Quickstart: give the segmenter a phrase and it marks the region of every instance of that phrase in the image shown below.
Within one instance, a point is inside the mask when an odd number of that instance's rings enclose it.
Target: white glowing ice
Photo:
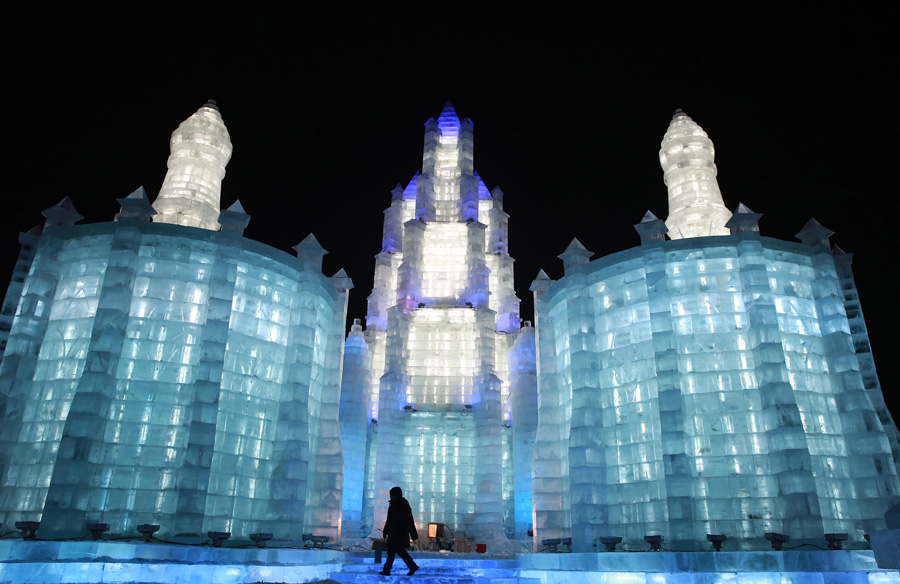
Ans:
[[[674,116],[662,141],[659,156],[668,191],[669,215],[666,222],[670,239],[676,239],[731,234],[725,226],[731,215],[723,202],[716,177],[717,171],[714,161],[715,151],[712,142],[700,126],[679,109]]]
[[[219,231],[221,184],[225,174],[225,168],[232,154],[232,146],[228,132],[216,105],[212,100],[187,119],[173,132],[170,142],[171,154],[168,160],[168,170],[159,194],[153,205],[158,214],[153,217],[154,222],[168,223]]]

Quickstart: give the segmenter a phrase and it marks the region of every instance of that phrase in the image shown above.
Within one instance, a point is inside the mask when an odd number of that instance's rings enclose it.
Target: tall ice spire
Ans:
[[[534,331],[520,334],[519,300],[513,287],[513,261],[508,252],[508,215],[503,211],[501,190],[491,193],[473,167],[473,122],[460,118],[448,101],[438,117],[425,122],[423,165],[406,187],[395,187],[385,214],[381,253],[377,254],[373,290],[368,300],[364,345],[353,335],[347,339],[347,353],[355,360],[345,362],[341,410],[355,412],[341,424],[345,451],[359,454],[345,457],[346,473],[343,536],[350,542],[370,534],[385,521],[389,489],[401,484],[417,518],[422,523],[442,523],[455,532],[492,541],[510,531],[524,538],[533,524],[530,492],[524,485],[530,480],[536,415],[536,384],[525,360],[534,352]],[[363,440],[377,434],[377,443]]]
[[[716,178],[717,170],[714,162],[715,150],[712,142],[702,128],[678,108],[662,141],[659,157],[668,191],[669,215],[665,221],[670,239],[674,239],[731,234],[726,225],[731,216],[723,201]]]
[[[220,228],[218,221],[220,210],[221,182],[225,174],[225,167],[232,155],[232,146],[229,135],[215,102],[211,100],[178,126],[172,135],[170,142],[171,153],[167,163],[169,169],[159,194],[153,205],[158,214],[153,217],[153,221],[216,230]]]

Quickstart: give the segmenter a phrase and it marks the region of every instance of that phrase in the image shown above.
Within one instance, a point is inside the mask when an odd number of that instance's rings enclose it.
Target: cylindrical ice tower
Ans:
[[[152,218],[155,222],[170,223],[219,231],[221,184],[225,174],[225,168],[232,154],[232,146],[229,135],[215,102],[211,100],[178,126],[172,135],[170,142],[171,153],[167,163],[168,170],[159,194],[153,205],[158,214]]]
[[[665,221],[670,239],[676,239],[731,234],[725,226],[732,213],[725,207],[716,178],[717,170],[714,162],[715,150],[712,142],[700,126],[679,109],[675,113],[661,144],[659,155],[668,191],[669,215]]]

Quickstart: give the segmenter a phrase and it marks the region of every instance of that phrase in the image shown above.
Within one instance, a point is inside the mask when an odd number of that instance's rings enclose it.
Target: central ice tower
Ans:
[[[365,333],[357,320],[348,338],[341,409],[345,457],[344,522],[345,538],[379,529],[385,520],[390,487],[401,485],[419,523],[444,522],[458,537],[462,532],[483,538],[502,533],[523,535],[531,525],[530,464],[536,417],[533,330],[528,323],[520,330],[519,301],[513,290],[513,261],[507,250],[508,215],[503,211],[502,191],[488,189],[473,168],[473,122],[460,120],[449,101],[439,117],[425,123],[423,168],[404,189],[399,184],[385,213],[382,249],[376,257],[374,288],[369,299]]]

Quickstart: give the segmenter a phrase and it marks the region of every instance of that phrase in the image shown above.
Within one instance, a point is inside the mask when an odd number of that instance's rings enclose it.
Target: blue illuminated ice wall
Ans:
[[[83,535],[85,522],[108,522],[112,533],[133,534],[137,523],[160,523],[162,537],[184,532],[229,531],[237,538],[256,532],[274,532],[277,537],[297,538],[309,531],[338,537],[340,521],[341,448],[337,414],[347,289],[352,285],[342,271],[330,279],[321,274],[322,249],[312,236],[296,247],[298,258],[241,236],[249,218],[238,204],[220,214],[221,232],[149,221],[152,211],[142,189],[125,200],[117,222],[73,226],[78,217],[70,203],[46,211],[48,222],[35,244],[31,266],[18,299],[7,298],[16,308],[0,373],[0,521],[40,520],[39,536]]]
[[[761,216],[741,205],[730,223],[732,235],[663,241],[666,227],[650,213],[638,227],[643,245],[589,262],[590,253],[575,240],[563,256],[566,276],[555,282],[542,273],[534,283],[539,351],[540,420],[534,458],[535,528],[541,537],[572,536],[576,549],[590,550],[596,536],[620,535],[628,542],[641,542],[645,534],[661,534],[673,549],[694,549],[711,533],[725,533],[739,548],[767,547],[763,533],[774,531],[821,542],[824,533],[845,532],[858,542],[868,530],[885,528],[884,513],[900,494],[896,468],[897,430],[886,408],[872,363],[847,254],[829,247],[827,231],[813,221],[799,234],[802,244],[761,237],[755,221]]]

